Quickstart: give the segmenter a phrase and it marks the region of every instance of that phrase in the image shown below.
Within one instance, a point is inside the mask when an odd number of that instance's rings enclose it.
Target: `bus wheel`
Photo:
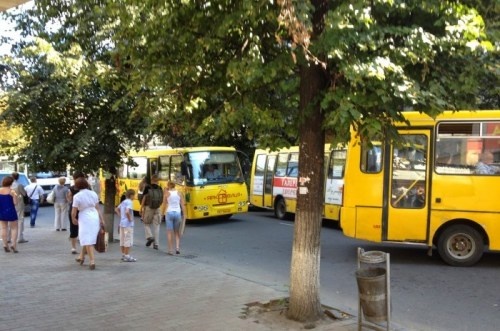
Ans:
[[[283,198],[279,198],[275,203],[274,209],[275,215],[278,219],[282,220],[286,218],[286,214],[287,214],[285,201]]]
[[[484,248],[482,237],[478,231],[471,227],[466,225],[455,225],[446,229],[439,238],[438,243],[438,248],[439,254],[444,261],[450,265],[455,266],[472,266],[480,260],[483,254]]]

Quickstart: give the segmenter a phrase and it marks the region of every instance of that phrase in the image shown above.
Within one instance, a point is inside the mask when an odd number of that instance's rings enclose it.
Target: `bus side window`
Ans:
[[[151,175],[153,174],[157,174],[159,169],[158,168],[158,160],[156,159],[151,159],[150,162]]]
[[[170,172],[170,180],[176,182],[174,183],[182,184],[184,177],[188,177],[183,174],[182,164],[185,163],[182,156],[180,155],[174,155],[171,157]]]
[[[382,157],[382,148],[379,146],[372,146],[372,148],[362,147],[361,150],[361,162],[360,166],[362,171],[366,173],[377,173],[381,171]]]
[[[145,157],[133,157],[132,160],[133,164],[132,165],[128,165],[128,178],[136,179],[141,178],[147,176],[147,158]]]
[[[276,169],[275,176],[278,177],[282,177],[286,176],[286,172],[289,155],[288,153],[280,153],[278,156],[277,166]]]
[[[289,159],[287,167],[287,176],[290,177],[298,177],[298,164],[299,160],[298,157],[298,153],[291,153]]]
[[[336,150],[331,153],[330,159],[326,158],[328,162],[327,167],[328,167],[327,171],[327,175],[329,179],[335,178],[340,179],[344,178],[346,155],[347,155],[346,150]]]

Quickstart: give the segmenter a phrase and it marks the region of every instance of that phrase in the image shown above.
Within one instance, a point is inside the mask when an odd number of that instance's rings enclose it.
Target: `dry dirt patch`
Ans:
[[[291,320],[286,317],[286,313],[289,301],[287,297],[280,299],[276,299],[265,303],[257,302],[248,303],[244,309],[240,318],[252,320],[255,323],[266,325],[271,330],[319,330],[325,327],[331,327],[335,324],[352,318],[353,316],[331,307],[323,305],[324,317],[320,320],[313,323],[303,323]]]

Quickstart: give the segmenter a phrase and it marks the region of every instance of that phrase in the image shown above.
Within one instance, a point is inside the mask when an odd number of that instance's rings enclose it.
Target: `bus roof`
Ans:
[[[151,157],[163,155],[177,155],[192,152],[215,151],[234,152],[237,150],[233,147],[212,146],[190,147],[183,147],[171,148],[164,146],[163,147],[151,149],[135,151],[131,151],[127,156],[146,156]]]
[[[410,122],[412,126],[419,125],[435,125],[437,122],[445,120],[448,121],[458,120],[462,121],[467,120],[473,121],[478,120],[483,120],[487,119],[492,120],[500,120],[500,110],[460,110],[458,111],[445,111],[437,116],[435,119],[426,114],[414,111],[403,112],[403,116]],[[397,123],[398,126],[404,126],[407,124],[399,122],[401,123]]]
[[[264,154],[262,153],[271,154],[285,153],[289,152],[294,153],[298,153],[299,151],[299,146],[292,146],[288,147],[280,148],[279,149],[272,151],[268,148],[264,149],[262,148],[255,150],[255,153]],[[325,144],[325,152],[328,152],[332,150],[332,144]],[[340,144],[337,148],[341,148]]]

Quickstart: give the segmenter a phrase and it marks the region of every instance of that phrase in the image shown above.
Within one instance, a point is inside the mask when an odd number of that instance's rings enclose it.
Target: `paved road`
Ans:
[[[391,286],[393,313],[393,321],[412,330],[433,331],[498,331],[500,323],[500,253],[488,253],[476,266],[469,268],[451,267],[443,263],[437,254],[432,257],[426,256],[426,250],[421,247],[371,243],[346,237],[335,227],[324,225],[321,234],[321,298],[323,303],[357,315],[358,294],[355,277],[357,248],[361,247],[368,251],[379,250],[390,253],[391,261]],[[235,215],[230,221],[190,223],[184,243],[195,260],[232,274],[275,289],[286,294],[288,290],[290,271],[290,257],[293,238],[293,221],[280,221],[273,217],[271,212],[252,212],[247,214]]]
[[[75,255],[71,255],[67,232],[56,232],[53,228],[53,208],[49,206],[41,208],[36,228],[26,228],[25,235],[29,243],[19,245],[19,254],[0,252],[0,330],[30,331],[35,330],[231,330],[300,330],[301,326],[292,322],[277,326],[270,326],[259,322],[258,318],[241,318],[245,304],[257,301],[263,302],[282,297],[283,293],[272,288],[231,274],[190,258],[189,249],[180,256],[169,256],[163,251],[145,247],[141,225],[137,223],[132,252],[139,260],[135,263],[121,262],[118,243],[111,244],[108,252],[96,256],[96,270],[90,271],[87,264],[82,267],[74,261]],[[358,329],[353,318],[315,330],[352,331]]]

